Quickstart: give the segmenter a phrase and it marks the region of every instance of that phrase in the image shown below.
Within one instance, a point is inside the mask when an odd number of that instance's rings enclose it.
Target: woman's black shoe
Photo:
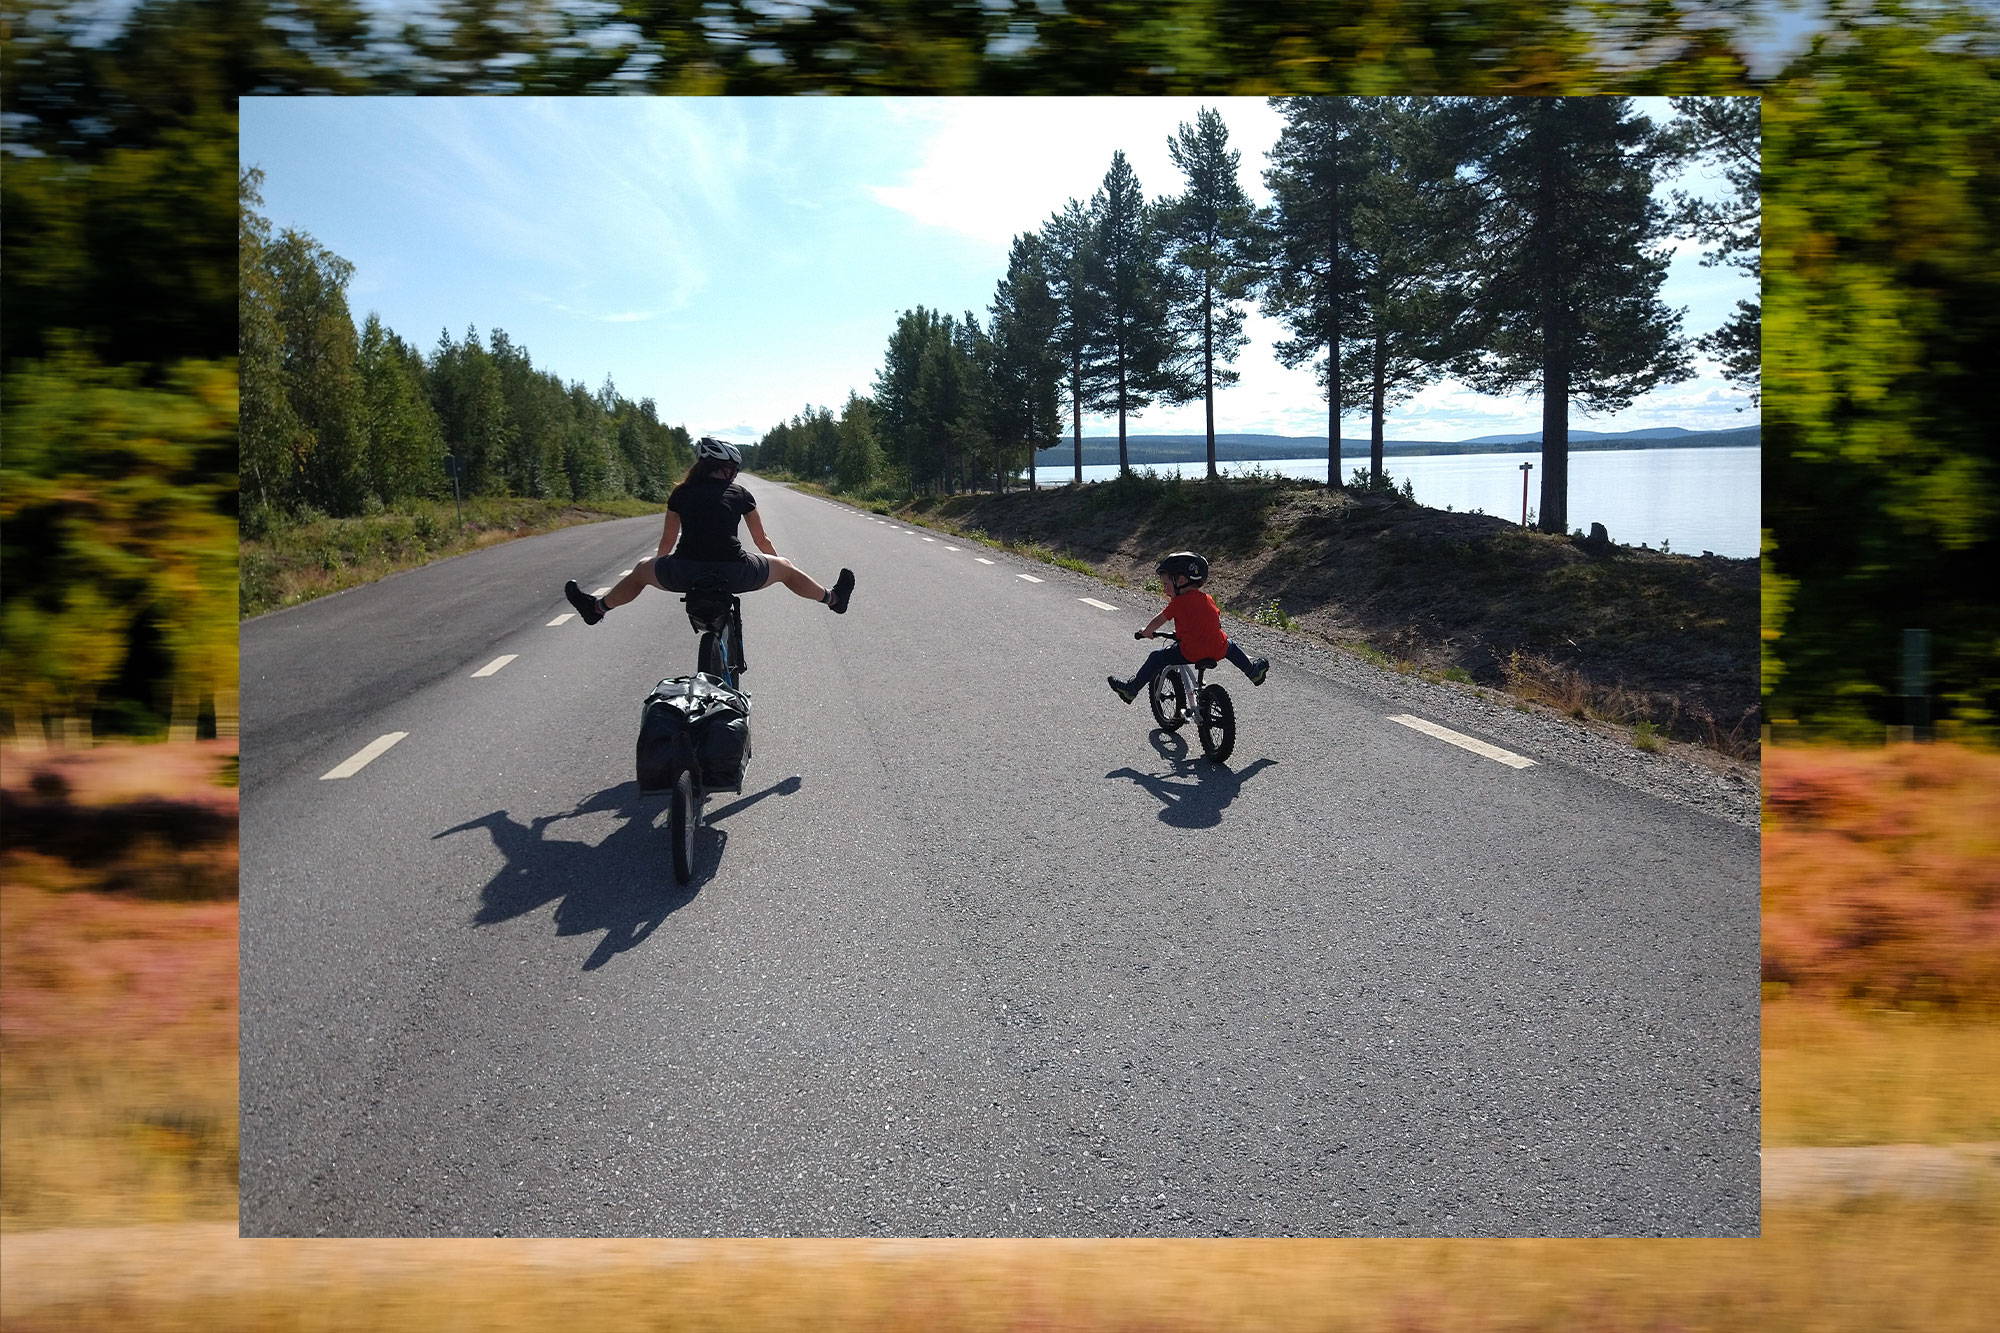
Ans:
[[[565,585],[564,592],[567,599],[587,625],[593,625],[603,618],[605,611],[598,598],[584,594],[575,580],[568,580]]]
[[[847,609],[850,596],[855,584],[855,577],[851,570],[843,568],[832,588],[828,603],[834,612],[844,614]]]

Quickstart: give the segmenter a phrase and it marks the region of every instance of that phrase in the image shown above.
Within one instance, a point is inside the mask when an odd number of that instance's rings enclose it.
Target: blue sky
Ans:
[[[1253,198],[1281,119],[1262,99],[511,98],[255,98],[242,102],[241,162],[264,171],[265,213],[275,227],[302,230],[356,266],[348,297],[357,325],[370,313],[427,353],[443,331],[504,329],[538,367],[595,389],[609,376],[628,399],[653,398],[664,421],[748,441],[810,405],[839,410],[850,391],[868,392],[898,314],[919,305],[984,318],[1013,236],[1097,189],[1114,150],[1124,149],[1150,198],[1183,188],[1165,143],[1206,104],[1221,109]],[[1253,313],[1240,385],[1218,395],[1218,431],[1323,436],[1325,402],[1308,370],[1286,371],[1268,353],[1281,328]],[[1489,398],[1444,384],[1391,411],[1390,438],[1453,439],[1540,427],[1535,397]],[[1659,391],[1613,417],[1571,416],[1572,429],[1727,428],[1756,423],[1756,412],[1705,363],[1698,379]],[[1664,296],[1698,333],[1718,325],[1755,284],[1725,269],[1703,267],[1693,245],[1680,245]],[[1200,433],[1203,407],[1153,408],[1129,420],[1133,433]],[[1366,435],[1365,410],[1343,422],[1346,437]],[[1115,431],[1115,421],[1085,418],[1086,434]]]

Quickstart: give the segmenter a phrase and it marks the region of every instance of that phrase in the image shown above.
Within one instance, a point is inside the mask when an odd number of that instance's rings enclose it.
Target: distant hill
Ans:
[[[1721,447],[1761,447],[1760,424],[1721,431],[1696,431],[1674,426],[1613,433],[1571,431],[1570,444],[1572,451]],[[1217,458],[1222,462],[1326,458],[1328,438],[1247,434],[1217,435]],[[1479,437],[1462,441],[1385,441],[1385,456],[1442,455],[1519,452],[1540,442],[1540,432]],[[1135,465],[1202,461],[1207,454],[1204,435],[1131,435],[1127,437],[1128,458]],[[1115,464],[1118,460],[1117,437],[1096,435],[1083,438],[1083,462],[1087,465]],[[1067,440],[1037,456],[1040,466],[1058,466],[1074,457],[1072,441]],[[1342,460],[1369,457],[1368,440],[1342,437]]]

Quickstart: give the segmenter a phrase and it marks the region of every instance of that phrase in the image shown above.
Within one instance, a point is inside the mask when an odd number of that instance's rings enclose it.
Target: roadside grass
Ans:
[[[900,521],[988,544],[1100,579],[1131,573],[1151,560],[1133,552],[1192,545],[1237,568],[1255,571],[1254,592],[1235,613],[1254,623],[1310,635],[1386,669],[1503,693],[1519,703],[1550,708],[1571,718],[1627,730],[1636,749],[1652,752],[1670,742],[1696,744],[1736,761],[1756,763],[1760,744],[1756,706],[1720,719],[1704,701],[1706,687],[1629,687],[1605,661],[1638,652],[1667,625],[1690,632],[1710,652],[1749,602],[1722,587],[1731,575],[1714,562],[1598,561],[1579,557],[1570,538],[1481,521],[1454,532],[1451,522],[1395,493],[1329,494],[1316,481],[1270,476],[1235,476],[1214,480],[1139,472],[1083,487],[1052,486],[1032,500],[1027,491],[919,496],[888,504],[879,496],[863,506]],[[1402,633],[1371,633],[1372,644],[1322,614],[1331,603],[1346,617],[1360,605],[1414,601],[1504,609],[1470,634],[1526,635],[1537,644],[1588,643],[1586,669],[1556,661],[1557,653],[1512,649],[1494,665],[1438,661],[1439,652]],[[1348,546],[1339,558],[1358,559],[1352,581],[1326,601],[1325,553],[1351,521],[1380,534],[1365,553]],[[822,486],[794,483],[829,499],[863,503]],[[1451,589],[1455,595],[1433,598],[1412,588]],[[1286,599],[1271,595],[1274,580],[1286,583]]]
[[[584,502],[484,498],[465,501],[463,525],[453,503],[419,503],[406,510],[352,518],[312,516],[282,521],[266,515],[247,516],[239,551],[239,614],[247,618],[378,580],[387,575],[512,539],[540,534],[577,523],[662,513],[662,503],[628,498]]]

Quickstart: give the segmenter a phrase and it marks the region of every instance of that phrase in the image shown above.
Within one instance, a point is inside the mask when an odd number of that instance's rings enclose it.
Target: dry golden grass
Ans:
[[[9,1229],[233,1217],[237,1187],[236,1038],[236,916],[234,903],[161,903],[88,893],[55,893],[10,883],[0,890],[0,976],[6,1000],[0,1021],[0,1224]]]
[[[77,1237],[53,1236],[8,1258],[15,1287],[38,1298],[7,1316],[10,1330],[129,1326],[171,1333],[246,1330],[602,1330],[925,1333],[935,1330],[1108,1333],[1226,1330],[1236,1333],[1436,1333],[1544,1329],[1645,1333],[1786,1329],[1837,1333],[1919,1328],[1940,1333],[1988,1329],[1999,1288],[1988,1251],[1998,1217],[1992,1196],[1966,1203],[1774,1210],[1761,1239],[1730,1241],[1043,1241],[946,1242],[238,1241],[223,1231],[130,1239],[161,1254],[157,1265],[127,1257],[78,1269]]]
[[[1966,1018],[1891,1010],[1865,1010],[1825,1002],[1781,1000],[1766,1003],[1763,1010],[1763,1140],[1766,1147],[2000,1142],[2000,1025],[1987,1018]]]

